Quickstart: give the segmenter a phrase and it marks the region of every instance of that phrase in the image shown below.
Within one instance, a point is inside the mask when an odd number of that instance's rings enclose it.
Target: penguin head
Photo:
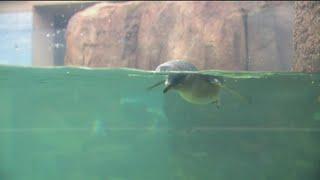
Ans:
[[[171,89],[175,89],[175,88],[183,83],[187,75],[185,74],[169,74],[165,82],[165,87],[163,91],[163,93],[165,93]]]

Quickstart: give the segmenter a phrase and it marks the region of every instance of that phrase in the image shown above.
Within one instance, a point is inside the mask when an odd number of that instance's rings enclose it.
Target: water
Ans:
[[[207,71],[203,73],[224,76],[227,85],[252,100],[252,104],[247,104],[225,92],[221,92],[221,108],[217,109],[214,105],[193,105],[186,102],[173,91],[165,95],[162,92],[163,86],[147,92],[147,87],[165,78],[163,74],[127,69],[90,69],[68,68],[33,68],[1,66],[0,71],[0,160],[0,178],[6,180],[54,180],[58,179],[79,180],[182,180],[208,179],[227,180],[233,179],[242,180],[255,179],[264,180],[271,179],[276,180],[319,179],[320,159],[320,74],[315,74],[262,72],[258,73]]]

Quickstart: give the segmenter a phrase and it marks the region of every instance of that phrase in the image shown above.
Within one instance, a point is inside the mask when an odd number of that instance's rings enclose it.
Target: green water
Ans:
[[[227,85],[252,100],[252,104],[247,104],[225,92],[221,92],[221,108],[217,109],[214,105],[193,105],[182,100],[178,94],[173,91],[162,95],[163,86],[147,92],[147,87],[165,78],[163,75],[150,72],[125,69],[88,69],[66,68],[30,68],[1,66],[0,74],[0,179],[7,180],[160,180],[253,180],[317,180],[320,176],[320,97],[320,74],[280,73],[266,73],[224,72],[220,71],[204,72],[225,77]]]

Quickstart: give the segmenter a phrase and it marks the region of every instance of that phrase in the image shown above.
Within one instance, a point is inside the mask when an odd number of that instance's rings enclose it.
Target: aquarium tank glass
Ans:
[[[320,174],[320,3],[312,1],[158,1],[1,1],[0,7],[0,180],[216,180],[319,180]]]

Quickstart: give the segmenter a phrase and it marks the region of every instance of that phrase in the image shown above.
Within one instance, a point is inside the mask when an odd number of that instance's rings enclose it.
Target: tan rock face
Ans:
[[[75,66],[106,67],[129,67],[149,70],[154,69],[158,65],[171,59],[184,59],[193,63],[200,69],[249,70],[288,70],[292,59],[292,48],[291,44],[292,28],[292,5],[287,2],[276,2],[272,3],[260,2],[128,2],[116,4],[100,3],[74,15],[69,22],[66,35],[67,47],[65,64]],[[246,20],[241,8],[247,9],[249,13]],[[258,9],[263,5],[267,8]]]
[[[296,1],[295,4],[295,9],[294,32],[294,40],[295,60],[293,68],[294,71],[313,72],[320,72],[320,3],[315,1]]]

